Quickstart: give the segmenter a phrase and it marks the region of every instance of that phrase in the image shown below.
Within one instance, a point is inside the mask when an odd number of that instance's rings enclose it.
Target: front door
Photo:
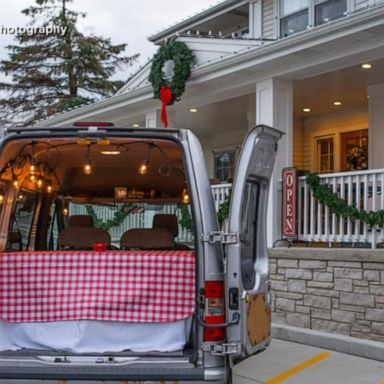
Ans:
[[[268,259],[266,243],[266,221],[269,186],[277,149],[277,143],[282,135],[281,131],[265,126],[258,126],[250,131],[243,144],[233,185],[228,227],[229,232],[237,235],[238,241],[228,244],[227,249],[226,289],[227,297],[227,319],[239,318],[238,324],[227,327],[227,343],[240,345],[237,354],[233,355],[233,361],[237,362],[254,353],[264,347],[270,336],[270,300],[268,290]]]

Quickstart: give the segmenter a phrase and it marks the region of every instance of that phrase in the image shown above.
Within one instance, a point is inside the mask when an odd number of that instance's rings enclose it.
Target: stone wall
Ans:
[[[332,249],[295,248],[270,249],[270,273],[272,285],[272,298],[273,322],[329,332],[334,332],[346,335],[380,341],[384,341],[384,250]]]

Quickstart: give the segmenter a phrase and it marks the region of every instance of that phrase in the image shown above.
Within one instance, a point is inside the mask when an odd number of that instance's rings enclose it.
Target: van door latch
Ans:
[[[211,232],[210,234],[202,236],[202,240],[203,242],[207,242],[211,244],[218,242],[224,244],[231,244],[238,243],[239,239],[239,237],[237,233],[226,233],[219,231],[214,231],[216,232]]]
[[[240,354],[241,350],[241,346],[239,344],[233,343],[226,343],[222,344],[207,344],[203,345],[203,351],[211,353],[213,355],[217,355],[221,356],[226,355]]]

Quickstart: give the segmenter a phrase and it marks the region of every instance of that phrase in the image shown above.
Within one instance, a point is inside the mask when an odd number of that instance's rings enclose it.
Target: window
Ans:
[[[37,195],[33,193],[25,191],[21,191],[17,199],[12,216],[8,236],[8,249],[27,250],[28,248],[37,200]]]
[[[240,232],[241,234],[241,253],[242,257],[241,262],[241,272],[243,284],[245,289],[252,289],[255,284],[255,264],[257,256],[257,249],[258,245],[257,240],[257,232],[259,208],[260,188],[259,184],[256,181],[248,180],[246,186],[244,196],[243,196],[241,228]]]
[[[347,9],[347,0],[326,0],[328,1],[319,2],[315,7],[315,25],[320,25],[339,18],[345,16]]]
[[[317,146],[318,172],[323,173],[329,173],[334,171],[334,143],[333,138],[323,138],[317,140]]]
[[[232,182],[234,176],[236,156],[236,149],[231,149],[233,150],[222,151],[214,153],[214,170],[215,178],[222,182]]]
[[[283,38],[292,34],[306,29],[309,23],[308,8],[309,4],[309,0],[280,0],[280,34]]]
[[[304,30],[309,26],[317,26],[345,16],[347,12],[348,3],[347,0],[280,0],[279,4],[280,8],[280,36],[285,37]]]
[[[342,143],[341,148],[341,163],[342,171],[363,170],[368,168],[368,130],[359,130],[361,131],[350,132],[342,134],[341,139]]]

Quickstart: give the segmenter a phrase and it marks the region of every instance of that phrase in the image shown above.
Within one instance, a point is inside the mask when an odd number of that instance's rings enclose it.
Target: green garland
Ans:
[[[160,98],[160,90],[161,86],[165,86],[171,89],[172,93],[172,99],[171,104],[179,100],[185,89],[185,82],[189,79],[191,71],[191,66],[194,56],[192,52],[184,42],[170,41],[162,45],[154,56],[149,77],[149,81],[152,85],[154,93],[154,98]],[[166,61],[173,60],[175,64],[174,71],[174,76],[169,80],[164,78],[163,68]]]
[[[306,182],[312,190],[313,197],[319,201],[322,204],[328,207],[330,211],[338,216],[346,219],[348,218],[354,221],[358,220],[369,225],[371,227],[377,226],[380,227],[384,227],[384,210],[366,212],[365,210],[360,210],[354,206],[350,206],[347,202],[332,191],[331,187],[325,184],[321,184],[319,176],[314,173],[309,173],[306,177]]]
[[[220,205],[218,210],[218,214],[217,214],[220,226],[222,226],[226,218],[227,219],[229,215],[231,196],[231,189],[227,195],[226,195],[224,200]]]
[[[126,212],[124,209],[124,207],[114,213],[114,218],[110,219],[105,222],[97,217],[96,213],[93,208],[92,206],[88,205],[85,206],[88,215],[89,215],[93,217],[95,227],[98,228],[108,231],[113,227],[118,226],[123,222],[128,215],[130,211]]]
[[[193,227],[193,223],[191,215],[187,205],[182,204],[179,207],[181,215],[180,223],[181,227],[189,231],[192,231]]]

